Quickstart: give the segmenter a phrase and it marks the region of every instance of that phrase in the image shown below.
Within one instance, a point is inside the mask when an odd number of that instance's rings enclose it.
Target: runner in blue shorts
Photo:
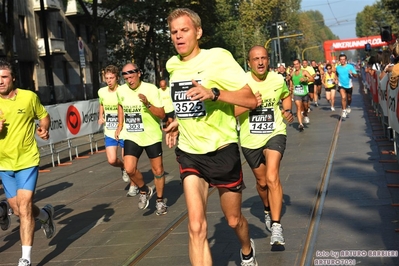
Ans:
[[[54,212],[53,206],[49,204],[40,209],[33,203],[33,198],[38,177],[40,156],[35,137],[35,133],[44,140],[48,140],[49,134],[50,118],[46,110],[39,100],[36,94],[28,90],[23,90],[14,87],[15,76],[11,65],[7,62],[0,60],[0,167],[0,174],[8,203],[6,204],[1,204],[3,216],[0,223],[2,229],[7,229],[7,217],[5,220],[4,215],[8,215],[8,205],[10,205],[15,215],[19,216],[20,224],[20,234],[22,249],[22,256],[19,260],[18,266],[27,266],[31,265],[31,254],[34,237],[35,225],[35,217],[42,223],[42,228],[47,238],[51,238],[55,233],[55,224],[53,220]],[[38,126],[36,126],[35,119],[39,120]]]
[[[99,117],[98,124],[104,124],[105,147],[108,163],[113,166],[121,169],[123,181],[130,182],[130,187],[126,195],[132,197],[138,194],[139,190],[136,184],[129,177],[124,168],[124,162],[117,157],[118,147],[121,147],[121,156],[124,157],[124,140],[122,139],[115,140],[115,132],[118,126],[118,104],[117,91],[121,86],[118,85],[119,74],[119,70],[116,66],[110,65],[105,68],[105,80],[108,85],[98,90],[99,100]]]

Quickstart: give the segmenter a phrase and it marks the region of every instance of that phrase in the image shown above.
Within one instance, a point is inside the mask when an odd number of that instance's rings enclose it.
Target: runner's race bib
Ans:
[[[105,127],[109,130],[116,130],[118,125],[118,118],[117,114],[107,114],[105,118]]]
[[[269,134],[273,132],[275,128],[274,112],[274,108],[264,108],[260,110],[258,109],[257,109],[250,111],[249,115],[249,119],[250,133],[253,134]]]
[[[129,113],[125,114],[125,127],[128,133],[129,132],[143,132],[144,130],[144,126],[142,118],[141,113]]]
[[[206,116],[205,106],[204,102],[198,100],[194,101],[190,100],[186,95],[187,91],[194,86],[192,81],[179,81],[171,83],[171,94],[176,116],[181,119],[188,118],[194,118]],[[197,80],[198,83],[201,83],[201,80]]]

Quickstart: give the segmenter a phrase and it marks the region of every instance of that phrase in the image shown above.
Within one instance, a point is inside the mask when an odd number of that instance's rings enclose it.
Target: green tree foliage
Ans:
[[[394,20],[391,22],[396,22],[396,28],[395,26],[396,31],[394,32],[398,33],[397,28],[398,30],[398,26],[397,25],[399,21],[399,1],[395,0],[381,0],[381,4],[382,6],[386,11],[392,15]],[[393,27],[393,24],[392,25]]]
[[[176,53],[171,42],[166,19],[169,13],[174,9],[180,7],[187,7],[197,12],[202,19],[202,25],[204,33],[200,41],[203,48],[211,47],[215,46],[215,40],[213,37],[218,20],[215,11],[215,1],[202,1],[176,0],[167,1],[163,0],[141,1],[130,0],[115,11],[115,18],[119,21],[124,22],[125,26],[123,34],[117,33],[115,34],[109,33],[109,37],[114,42],[108,42],[108,47],[113,50],[111,58],[116,64],[121,65],[131,61],[136,63],[142,70],[148,70],[148,73],[144,73],[145,78],[150,79],[147,74],[155,71],[155,83],[158,83],[161,78],[165,78],[167,74],[165,70],[165,62]],[[126,28],[127,22],[135,26],[130,29]]]

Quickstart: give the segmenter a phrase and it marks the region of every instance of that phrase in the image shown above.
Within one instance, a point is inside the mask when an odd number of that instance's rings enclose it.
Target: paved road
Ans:
[[[330,251],[339,252],[345,250],[394,250],[398,250],[398,211],[390,204],[399,202],[398,189],[388,188],[386,184],[399,183],[396,173],[386,173],[387,169],[399,169],[399,163],[383,163],[382,159],[394,159],[392,155],[382,155],[381,151],[393,149],[393,143],[381,137],[381,126],[356,86],[350,117],[339,123],[340,108],[335,112],[331,112],[325,99],[320,100],[321,105],[310,113],[311,122],[302,133],[298,132],[296,121],[288,127],[288,142],[281,168],[281,180],[284,190],[283,222],[286,244],[284,248],[270,247],[270,234],[264,229],[261,203],[255,189],[255,181],[247,164],[243,161],[243,171],[247,188],[243,193],[243,212],[249,221],[251,237],[255,239],[258,265],[280,265],[285,266],[300,265],[315,202],[322,177],[329,176],[329,185],[313,244],[308,248],[315,259],[332,259]],[[173,149],[164,147],[164,163],[167,174],[166,196],[170,207],[167,215],[159,217],[155,213],[155,197],[151,200],[149,208],[143,211],[137,208],[138,197],[125,197],[128,187],[122,180],[120,170],[107,165],[105,153],[88,154],[63,166],[47,167],[48,172],[41,172],[34,201],[41,207],[50,202],[56,207],[55,218],[58,231],[52,240],[45,239],[38,222],[36,229],[33,256],[33,265],[125,265],[133,264],[138,265],[189,265],[187,242],[187,224],[185,204]],[[220,209],[217,192],[211,190],[208,207],[209,239],[215,265],[239,265],[239,247],[236,237],[225,221]],[[7,231],[0,231],[0,265],[15,265],[20,256],[19,225],[17,217],[13,216],[11,228]],[[360,265],[399,265],[398,257],[388,258],[381,256],[370,258],[371,253],[361,257],[350,256],[345,258]],[[139,167],[146,181],[153,186],[152,176],[148,159],[145,154],[140,158]],[[339,136],[335,148],[331,148],[337,127]],[[43,158],[42,165],[47,165],[49,158]],[[0,189],[0,199],[4,198],[4,192]]]

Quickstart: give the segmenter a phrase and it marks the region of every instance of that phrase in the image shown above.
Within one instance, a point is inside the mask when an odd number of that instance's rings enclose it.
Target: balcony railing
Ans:
[[[76,0],[68,0],[67,7],[65,12],[65,16],[72,16],[82,14],[84,13],[82,9],[79,4],[78,4]]]
[[[45,10],[54,11],[58,11],[62,8],[61,7],[59,0],[43,0],[44,4],[44,8]],[[41,9],[40,0],[32,0],[34,3],[33,7],[34,11],[40,11]]]
[[[63,54],[66,52],[65,49],[65,43],[64,39],[50,38],[48,40],[50,53],[51,55],[54,54]],[[46,55],[45,51],[45,47],[44,38],[39,38],[37,41],[39,56],[44,56]]]

